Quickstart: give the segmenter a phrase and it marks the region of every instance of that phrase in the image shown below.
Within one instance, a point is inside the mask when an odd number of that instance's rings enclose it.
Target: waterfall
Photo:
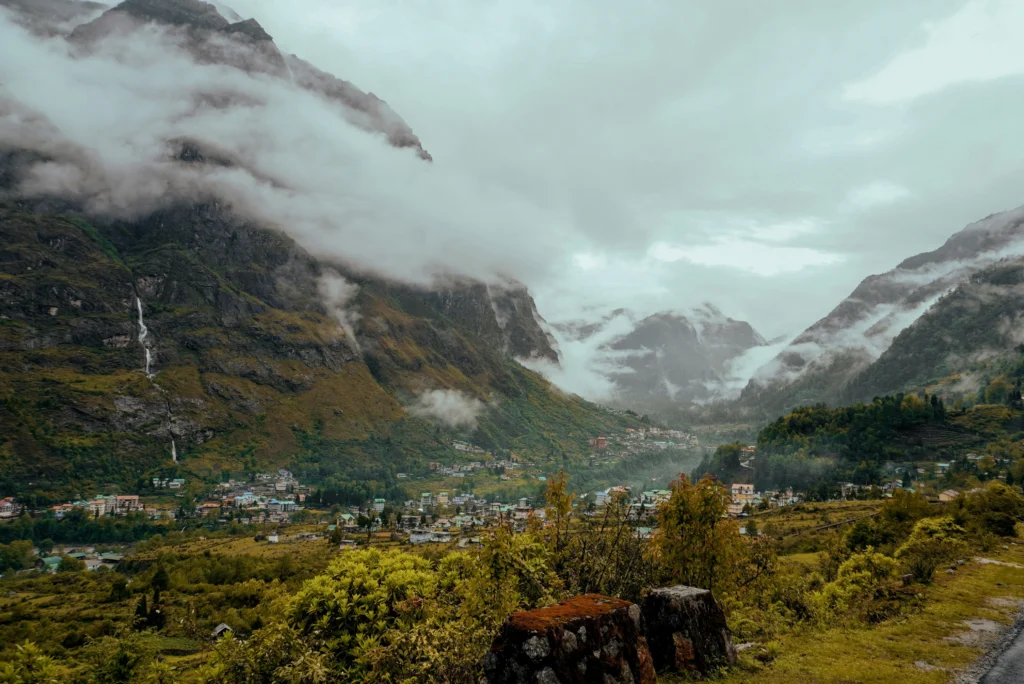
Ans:
[[[145,373],[148,378],[152,379],[155,375],[151,372],[152,358],[151,349],[146,345],[145,341],[148,335],[148,329],[143,320],[143,313],[141,300],[137,295],[136,300],[138,315],[138,323],[139,327],[138,342],[143,347],[145,356]]]
[[[137,295],[136,300],[138,315],[139,332],[138,341],[140,344],[144,344],[145,339],[148,334],[148,329],[144,323],[142,305],[141,299]]]
[[[177,457],[175,440],[172,438],[171,442],[172,452],[172,458],[173,462],[177,463]]]

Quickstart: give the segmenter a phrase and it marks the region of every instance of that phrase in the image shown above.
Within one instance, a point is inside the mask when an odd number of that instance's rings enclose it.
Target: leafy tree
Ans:
[[[20,570],[30,568],[34,561],[33,546],[30,541],[15,541],[8,544],[0,544],[0,572],[4,572],[8,570]]]
[[[727,517],[729,496],[723,485],[708,475],[694,485],[683,475],[670,486],[670,499],[659,508],[658,518],[660,534],[655,541],[661,564],[671,582],[714,590],[718,585],[728,582],[727,577],[739,553],[740,538],[737,524]]]
[[[572,504],[575,493],[568,490],[568,477],[564,470],[559,469],[558,474],[549,479],[545,495],[546,506],[545,511],[547,520],[552,523],[554,551],[557,559],[564,549],[568,536],[568,530],[571,518]]]
[[[984,401],[989,404],[1001,404],[1005,403],[1013,397],[1014,386],[1005,375],[1000,375],[993,379],[984,390]]]
[[[657,578],[657,564],[647,541],[638,534],[635,521],[630,513],[630,501],[626,495],[617,495],[607,502],[599,514],[577,522],[570,535],[562,535],[563,548],[560,554],[560,560],[555,566],[566,590],[572,594],[598,593],[621,597],[635,602],[640,600],[644,592],[656,584]]]
[[[119,602],[128,599],[130,596],[130,592],[127,585],[127,580],[122,576],[120,576],[115,578],[111,585],[111,589],[108,598],[109,601],[114,602]]]
[[[137,681],[147,664],[151,662],[154,656],[152,649],[140,636],[129,633],[122,633],[115,637],[105,636],[92,643],[89,647],[85,657],[91,664],[92,681],[98,684],[126,684]]]
[[[63,556],[58,566],[58,572],[76,572],[85,570],[86,565],[84,561],[67,556]]]
[[[41,649],[33,643],[26,641],[14,647],[14,656],[7,661],[0,664],[0,682],[12,684],[59,684],[69,680],[69,673],[67,669],[57,663],[49,656],[45,655]]]
[[[825,580],[829,582],[835,580],[840,566],[850,557],[850,553],[841,535],[833,531],[828,531],[825,536],[822,546],[819,566],[821,573]]]
[[[992,482],[983,491],[970,494],[962,501],[970,518],[968,524],[999,536],[1016,536],[1016,523],[1024,517],[1024,499],[1018,491],[1000,482]],[[964,522],[962,513],[958,520]]]

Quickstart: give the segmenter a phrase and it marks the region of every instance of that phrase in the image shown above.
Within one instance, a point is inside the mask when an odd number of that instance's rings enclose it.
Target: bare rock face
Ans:
[[[651,684],[658,681],[644,634],[640,607],[627,601],[589,593],[542,609],[514,614],[507,622],[484,660],[485,677],[488,684]]]
[[[724,612],[710,591],[686,586],[673,586],[654,590],[644,599],[642,611],[655,668],[659,672],[699,673],[705,675],[721,667],[736,663],[736,652],[728,633]]]

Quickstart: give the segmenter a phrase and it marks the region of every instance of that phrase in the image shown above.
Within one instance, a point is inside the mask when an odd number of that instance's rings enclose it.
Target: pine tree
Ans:
[[[135,629],[140,630],[145,628],[148,622],[149,612],[147,606],[147,601],[145,595],[142,595],[136,605],[133,622]]]
[[[169,586],[169,575],[162,565],[158,567],[151,581],[151,586],[161,590],[166,590]]]

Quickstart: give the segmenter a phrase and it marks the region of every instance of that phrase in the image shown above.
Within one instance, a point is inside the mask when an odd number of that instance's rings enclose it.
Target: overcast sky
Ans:
[[[551,265],[529,276],[543,314],[555,320],[576,317],[583,308],[628,306],[644,313],[711,300],[731,316],[749,320],[767,337],[796,332],[826,313],[866,275],[889,269],[907,256],[934,248],[970,221],[1024,203],[1021,112],[1024,104],[1024,4],[1018,0],[866,0],[859,2],[728,0],[704,2],[589,0],[344,0],[230,0],[235,11],[259,20],[282,47],[386,99],[415,130],[438,164],[457,168],[547,210],[565,212],[575,229],[564,250],[550,250]]]

